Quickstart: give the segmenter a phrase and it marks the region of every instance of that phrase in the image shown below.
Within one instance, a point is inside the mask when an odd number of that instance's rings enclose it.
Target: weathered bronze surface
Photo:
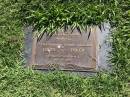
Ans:
[[[32,57],[30,61],[30,66],[31,66],[35,69],[52,69],[67,70],[82,71],[95,70],[96,68],[96,34],[93,32],[92,31],[88,40],[88,34],[90,33],[85,33],[85,32],[81,34],[76,30],[75,29],[72,33],[69,30],[65,32],[61,30],[59,32],[54,34],[51,38],[48,39],[47,36],[44,35],[42,39],[39,41],[36,39],[33,40],[32,53]]]

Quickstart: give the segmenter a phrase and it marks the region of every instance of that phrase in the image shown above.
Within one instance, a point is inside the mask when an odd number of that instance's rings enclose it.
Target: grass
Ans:
[[[24,39],[23,26],[19,17],[19,12],[18,12],[23,2],[20,0],[0,0],[0,53],[0,97],[59,97],[66,97],[70,96],[75,97],[128,97],[127,94],[125,85],[126,81],[128,74],[127,75],[130,61],[129,63],[130,56],[129,51],[129,45],[130,39],[129,28],[129,19],[126,15],[125,17],[118,28],[117,33],[116,31],[113,35],[112,41],[113,40],[112,46],[113,46],[112,58],[111,62],[113,63],[113,68],[115,68],[113,73],[105,72],[101,72],[96,74],[98,75],[90,77],[85,77],[74,74],[67,73],[65,72],[57,71],[46,73],[41,72],[32,70],[27,68],[23,68],[23,53],[22,53],[24,45]],[[19,1],[20,3],[16,2]]]

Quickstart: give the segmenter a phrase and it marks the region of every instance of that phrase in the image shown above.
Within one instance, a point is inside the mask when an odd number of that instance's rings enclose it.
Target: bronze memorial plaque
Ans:
[[[48,38],[44,35],[40,41],[37,41],[37,39],[33,39],[32,54],[30,62],[30,66],[31,66],[35,69],[54,69],[65,70],[82,71],[95,70],[96,68],[96,54],[97,56],[96,51],[96,35],[94,32],[88,33],[83,32],[81,35],[77,30],[75,30],[71,33],[69,30],[65,32],[61,30],[59,32],[54,34],[51,38],[47,39]],[[89,38],[87,37],[90,36]]]

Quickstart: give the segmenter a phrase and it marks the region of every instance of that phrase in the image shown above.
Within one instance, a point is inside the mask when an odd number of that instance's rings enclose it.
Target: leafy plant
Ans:
[[[96,3],[91,3],[91,1],[88,2],[84,0],[74,1],[69,0],[65,2],[60,0],[50,1],[47,2],[38,0],[37,3],[38,5],[36,6],[33,0],[32,0],[28,3],[29,2],[24,2],[26,3],[22,5],[21,12],[21,16],[23,21],[30,25],[33,25],[34,29],[35,30],[39,33],[39,37],[43,35],[45,34],[43,33],[47,33],[47,35],[52,36],[58,29],[63,28],[66,30],[67,30],[68,26],[70,26],[72,30],[77,29],[81,34],[82,30],[86,30],[88,25],[89,26],[96,25],[101,26],[103,22],[107,22],[108,21],[112,22],[111,26],[117,24],[112,21],[115,19],[120,19],[116,16],[120,16],[121,12],[120,13],[120,8],[117,7],[115,3],[113,4],[114,1],[109,3],[103,2],[102,3],[97,1],[94,2]],[[49,6],[46,6],[47,5]]]

